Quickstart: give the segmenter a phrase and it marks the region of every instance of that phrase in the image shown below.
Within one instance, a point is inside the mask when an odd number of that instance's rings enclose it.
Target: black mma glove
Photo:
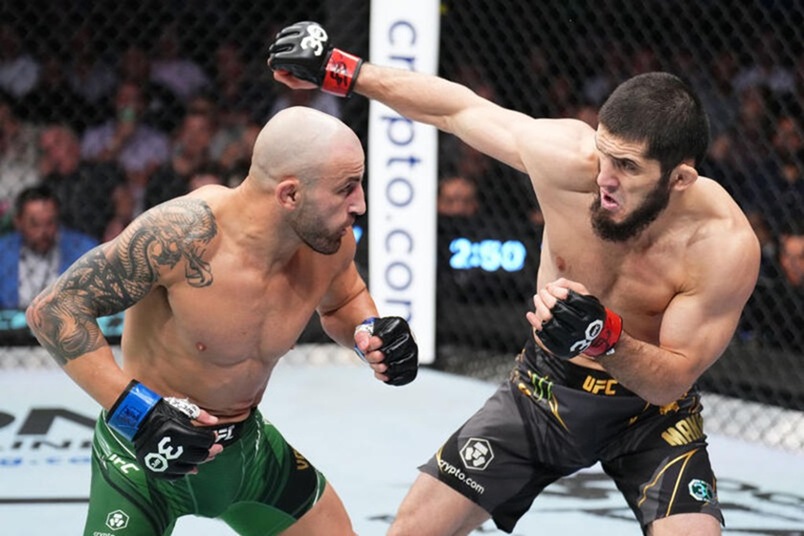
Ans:
[[[569,359],[583,353],[591,357],[597,357],[604,354],[613,353],[613,348],[620,338],[622,331],[622,318],[603,306],[594,296],[585,295],[569,290],[567,299],[559,299],[551,311],[553,318],[542,324],[542,329],[536,333],[544,346],[553,354],[560,358]]]
[[[363,61],[361,58],[332,47],[327,34],[323,27],[315,22],[306,21],[293,24],[282,29],[269,47],[268,66],[273,70],[287,70],[297,78],[314,83],[324,91],[343,97],[350,95]]]
[[[185,399],[163,398],[135,380],[132,380],[107,414],[106,421],[110,427],[134,443],[136,456],[141,465],[150,476],[171,480],[181,478],[206,459],[216,438],[214,431],[194,426],[190,420],[198,417],[200,411],[198,407]]]
[[[412,382],[416,377],[418,369],[418,346],[408,323],[402,317],[389,317],[373,318],[367,319],[356,328],[356,333],[360,331],[366,331],[371,335],[379,337],[382,341],[381,351],[385,356],[382,362],[388,367],[385,373],[389,378],[385,383],[391,385],[400,386]],[[354,347],[360,357],[365,360],[365,357],[360,350]]]

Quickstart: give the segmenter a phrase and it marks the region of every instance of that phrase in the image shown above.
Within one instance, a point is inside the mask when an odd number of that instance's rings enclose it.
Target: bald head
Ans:
[[[249,176],[262,186],[269,186],[291,176],[297,177],[303,181],[318,176],[323,166],[340,157],[363,159],[363,151],[359,140],[353,131],[337,118],[311,108],[301,107],[289,107],[275,114],[260,132],[255,142]]]

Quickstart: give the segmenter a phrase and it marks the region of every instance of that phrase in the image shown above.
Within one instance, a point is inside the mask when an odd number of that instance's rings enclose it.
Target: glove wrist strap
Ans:
[[[607,308],[605,308],[606,315],[603,327],[600,334],[596,337],[584,354],[590,357],[596,358],[602,355],[614,354],[614,347],[617,343],[622,333],[622,318]]]
[[[149,389],[136,380],[132,380],[124,391],[109,411],[106,419],[109,426],[131,442],[142,422],[161,399],[159,395]]]
[[[363,61],[360,57],[353,55],[336,48],[333,48],[324,68],[323,79],[321,85],[322,90],[336,95],[342,97],[348,97],[351,93]]]

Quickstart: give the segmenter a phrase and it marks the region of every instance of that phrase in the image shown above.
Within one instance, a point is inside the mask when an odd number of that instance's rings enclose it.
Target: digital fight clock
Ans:
[[[458,270],[466,270],[476,268],[489,272],[494,272],[501,270],[508,272],[516,272],[524,269],[527,252],[524,244],[517,240],[508,240],[504,241],[491,239],[486,239],[478,241],[473,241],[464,237],[459,237],[451,240],[449,247],[451,254],[449,263],[452,268]]]

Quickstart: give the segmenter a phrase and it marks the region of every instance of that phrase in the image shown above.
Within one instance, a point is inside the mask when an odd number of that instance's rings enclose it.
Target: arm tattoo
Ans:
[[[133,223],[112,243],[99,246],[88,252],[77,261],[34,301],[28,311],[29,325],[39,341],[61,365],[107,344],[95,318],[120,312],[133,305],[143,298],[157,285],[160,273],[183,261],[185,280],[191,287],[211,286],[213,278],[208,260],[204,258],[206,247],[218,233],[216,221],[209,206],[203,201],[192,199],[181,199],[161,205],[145,213]]]

